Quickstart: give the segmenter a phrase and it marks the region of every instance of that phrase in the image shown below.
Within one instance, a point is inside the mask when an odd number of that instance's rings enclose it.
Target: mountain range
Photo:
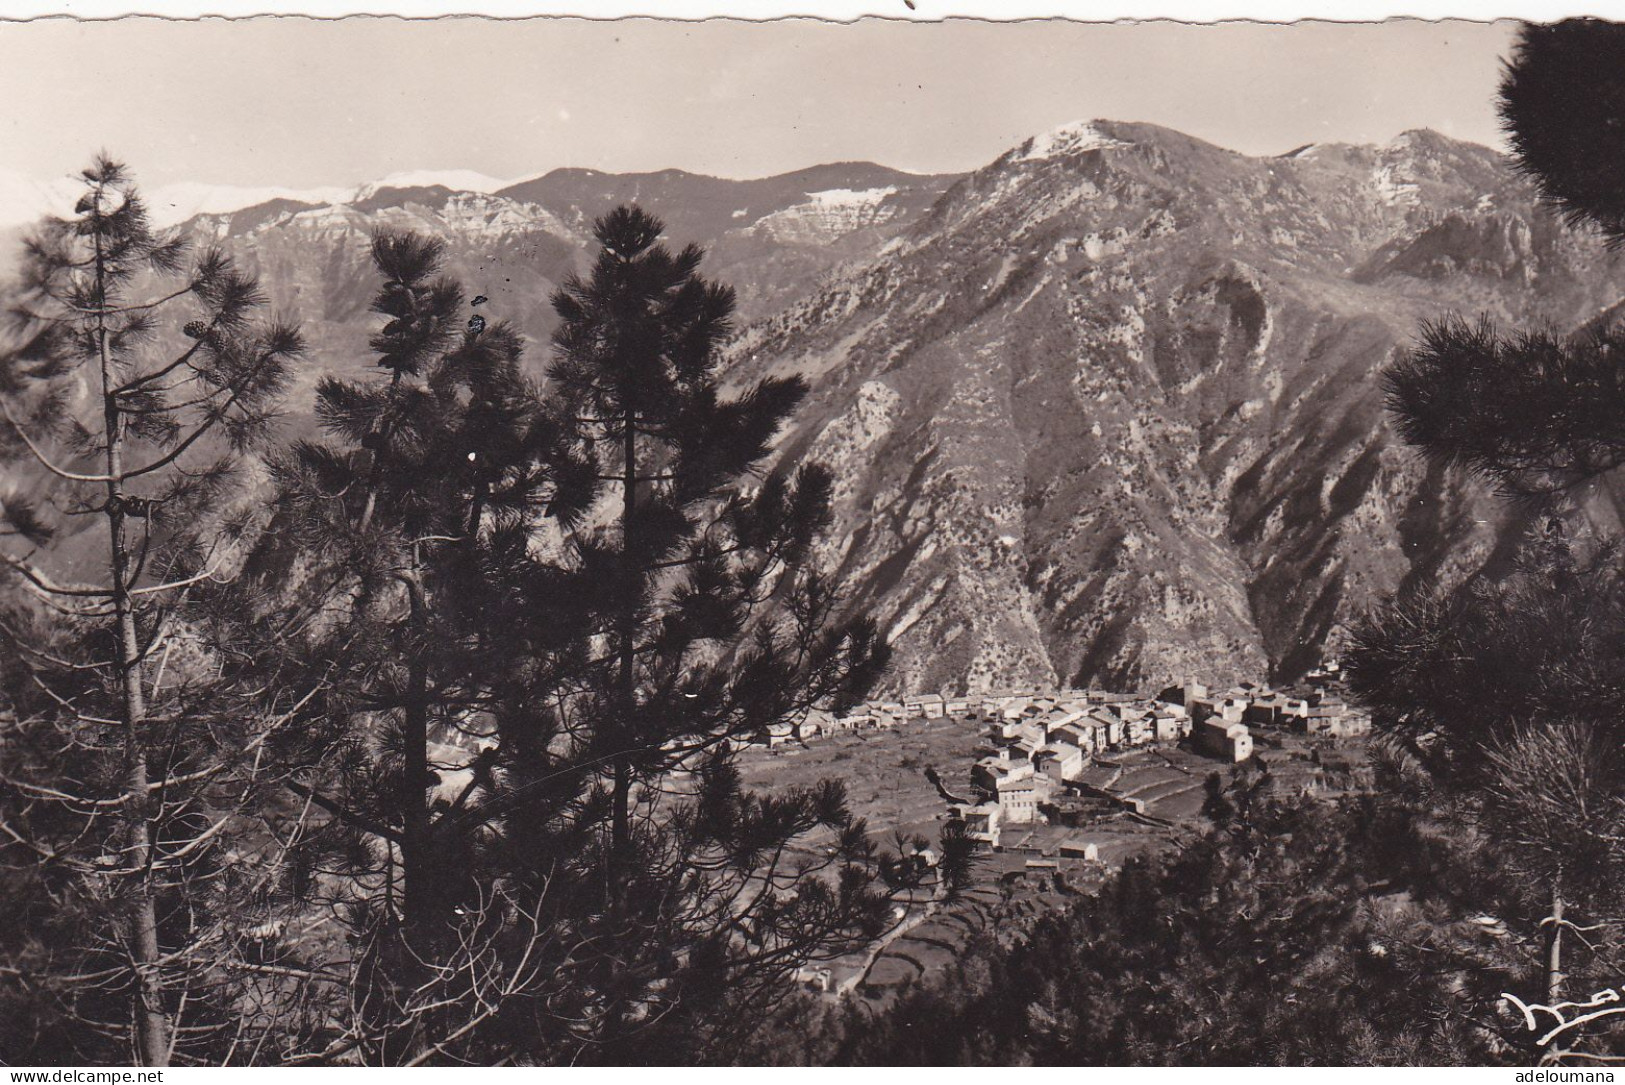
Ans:
[[[1350,619],[1386,592],[1423,581],[1459,582],[1505,551],[1522,526],[1473,481],[1427,465],[1395,441],[1384,420],[1380,371],[1414,340],[1421,322],[1453,312],[1570,330],[1611,311],[1625,293],[1625,274],[1597,239],[1569,231],[1537,205],[1532,189],[1497,152],[1421,130],[1379,146],[1315,144],[1275,157],[1248,157],[1154,125],[1093,120],[1031,138],[970,175],[918,176],[867,163],[835,163],[762,180],[723,180],[673,170],[635,175],[564,169],[512,184],[456,173],[399,177],[345,193],[281,193],[233,207],[207,203],[180,228],[233,251],[258,272],[275,303],[303,319],[315,361],[294,392],[291,428],[309,428],[308,391],[320,373],[365,370],[373,279],[365,249],[375,227],[410,228],[446,238],[449,270],[534,339],[530,363],[545,365],[552,288],[588,261],[592,217],[631,201],[664,218],[670,240],[707,247],[706,273],[739,289],[741,328],[729,350],[729,380],[740,386],[766,373],[802,372],[814,393],[779,441],[779,464],[822,460],[836,470],[836,521],[822,554],[849,590],[849,605],[879,619],[897,649],[891,689],[995,687],[1018,683],[1142,686],[1184,678],[1293,677],[1336,649]]]
[[[818,373],[817,397],[785,440],[786,455],[833,462],[842,481],[840,523],[828,553],[865,607],[888,618],[904,686],[984,686],[1016,681],[1130,688],[1195,675],[1218,681],[1262,675],[1289,680],[1337,649],[1350,621],[1380,596],[1410,583],[1458,583],[1517,541],[1523,526],[1473,481],[1430,466],[1395,440],[1384,418],[1381,370],[1414,341],[1421,322],[1452,312],[1487,315],[1505,326],[1579,327],[1625,297],[1625,276],[1599,240],[1564,229],[1502,155],[1428,131],[1407,132],[1385,146],[1313,145],[1276,157],[1247,157],[1154,125],[1100,122],[1072,125],[1031,139],[948,188],[927,214],[873,256],[747,332],[738,350],[756,368]]]

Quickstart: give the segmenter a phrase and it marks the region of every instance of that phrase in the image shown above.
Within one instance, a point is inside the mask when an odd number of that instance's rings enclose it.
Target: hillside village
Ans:
[[[870,739],[908,750],[885,757],[860,752],[868,767],[847,774],[869,815],[882,820],[881,831],[925,832],[926,818],[960,822],[984,857],[978,882],[962,905],[945,911],[937,900],[899,910],[897,924],[862,953],[797,970],[796,981],[836,998],[860,990],[874,997],[947,962],[968,931],[986,926],[1003,892],[1025,902],[1018,910],[1053,906],[1130,856],[1159,846],[1198,816],[1205,771],[1256,759],[1288,786],[1317,791],[1361,761],[1361,753],[1339,741],[1368,734],[1371,717],[1343,699],[1341,667],[1334,661],[1309,673],[1301,685],[1286,690],[1248,681],[1218,692],[1194,680],[1149,695],[1092,690],[1007,690],[968,695],[926,693],[866,703],[840,715],[814,710],[796,728],[783,723],[761,739],[762,759],[752,768],[765,780],[809,779],[830,770],[858,751],[872,751]],[[942,775],[927,767],[935,799],[900,800],[895,778],[881,801],[884,777],[925,767],[935,755],[951,758]],[[934,848],[923,848],[918,857],[931,866],[939,860]],[[817,765],[799,761],[818,751]]]
[[[1097,690],[1001,691],[973,695],[924,693],[893,701],[872,701],[841,715],[813,709],[799,725],[781,722],[764,735],[763,744],[805,743],[847,732],[891,730],[912,722],[951,719],[985,723],[986,728],[967,777],[969,798],[961,798],[939,785],[952,817],[962,818],[973,840],[999,851],[1006,827],[1085,824],[1105,806],[1143,815],[1134,801],[1089,780],[1091,767],[1115,765],[1114,759],[1136,750],[1183,745],[1223,763],[1240,763],[1254,756],[1255,729],[1334,738],[1361,736],[1370,730],[1370,716],[1350,706],[1341,694],[1342,668],[1334,661],[1309,673],[1301,686],[1285,691],[1247,680],[1220,693],[1193,679],[1150,696]]]

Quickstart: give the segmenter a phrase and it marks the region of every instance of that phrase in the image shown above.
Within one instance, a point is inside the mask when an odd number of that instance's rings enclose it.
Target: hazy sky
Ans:
[[[536,20],[272,19],[248,20],[0,23],[0,167],[42,179],[74,171],[101,146],[126,159],[147,186],[189,180],[218,184],[314,186],[358,183],[401,170],[467,168],[500,177],[529,176],[564,164],[619,171],[677,168],[732,177],[762,176],[820,162],[865,159],[919,172],[973,169],[1034,133],[1071,120],[1099,117],[1157,122],[1247,153],[1277,153],[1314,140],[1380,142],[1416,126],[1494,145],[1499,139],[1492,99],[1513,23],[1241,24],[909,23],[869,20],[857,24]]]

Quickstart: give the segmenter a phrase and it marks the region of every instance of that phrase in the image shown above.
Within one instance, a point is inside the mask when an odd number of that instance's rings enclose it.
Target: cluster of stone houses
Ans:
[[[1079,779],[1091,762],[1114,751],[1189,741],[1194,749],[1231,763],[1253,756],[1253,727],[1289,729],[1301,733],[1345,737],[1368,732],[1370,718],[1351,709],[1336,691],[1342,678],[1336,662],[1308,674],[1305,687],[1292,694],[1248,681],[1219,693],[1194,680],[1151,697],[1094,690],[1066,690],[1055,692],[1003,691],[971,695],[924,693],[892,701],[871,701],[840,714],[814,709],[798,724],[786,721],[772,727],[762,741],[773,747],[795,739],[804,742],[847,731],[888,730],[914,719],[952,718],[987,721],[987,733],[969,781],[979,801],[957,808],[974,839],[997,847],[1001,826],[1038,823],[1079,795]]]
[[[1174,744],[1193,735],[1194,716],[1180,701],[1098,691],[1069,690],[1056,694],[1013,694],[990,700],[983,711],[989,724],[979,760],[972,766],[970,783],[979,801],[958,810],[972,839],[997,848],[1003,826],[1047,821],[1046,810],[1073,785],[1096,758],[1113,751],[1158,744]]]
[[[975,718],[986,700],[983,696],[928,694],[915,695],[894,701],[871,700],[840,715],[820,709],[811,709],[800,722],[782,721],[770,727],[765,737],[765,743],[773,747],[792,740],[808,741],[843,732],[892,729],[912,719]]]
[[[1142,800],[1115,795],[1082,779],[1090,765],[1123,750],[1189,741],[1194,749],[1233,763],[1253,756],[1253,727],[1336,737],[1366,734],[1370,717],[1351,708],[1338,693],[1343,676],[1335,661],[1306,675],[1304,687],[1289,693],[1248,681],[1218,693],[1193,680],[1151,696],[1090,690],[1004,691],[967,695],[925,693],[890,701],[873,700],[840,714],[814,709],[799,723],[777,723],[761,740],[775,747],[791,741],[810,741],[849,731],[889,730],[910,721],[948,718],[987,722],[978,759],[971,768],[972,802],[952,802],[950,808],[974,841],[998,850],[1029,855],[1023,870],[1006,873],[1007,878],[1059,872],[1064,861],[1099,862],[1100,845],[1074,837],[1039,841],[1037,832],[1016,833],[1006,846],[1000,845],[1005,826],[1032,826],[1046,822],[1077,826],[1103,808],[1141,810]],[[831,967],[811,964],[795,973],[795,980],[823,993],[836,990]],[[938,858],[930,848],[916,849],[912,859],[934,867]]]
[[[1160,705],[1163,721],[1159,726],[1150,707],[1135,715],[1106,708],[1092,724],[1083,719],[1093,707],[1150,702],[1136,695],[1074,690],[1053,693],[1007,691],[973,695],[919,694],[896,701],[870,701],[841,715],[818,709],[810,710],[799,724],[784,720],[772,726],[762,740],[772,747],[794,740],[808,741],[847,731],[888,730],[914,719],[958,718],[996,720],[1014,728],[1020,721],[1044,715],[1061,726],[1074,725],[1090,734],[1081,736],[1084,751],[1121,747],[1127,734],[1130,744],[1141,744],[1153,733],[1171,734],[1173,716],[1183,713],[1177,705]]]
[[[1340,737],[1367,733],[1370,718],[1352,710],[1334,690],[1341,677],[1335,663],[1310,674],[1308,690],[1296,696],[1248,681],[1217,695],[1195,681],[1165,690],[1153,698],[1093,691],[1071,691],[1058,695],[1014,695],[987,707],[989,726],[981,756],[971,770],[971,786],[979,801],[957,808],[972,838],[997,848],[1002,827],[1066,817],[1073,807],[1084,808],[1104,795],[1079,779],[1095,759],[1114,751],[1153,745],[1172,745],[1188,738],[1195,749],[1228,762],[1241,762],[1253,755],[1253,726]]]
[[[1211,735],[1203,748],[1220,756],[1235,755],[1237,748],[1232,740],[1220,744],[1217,735],[1230,735],[1235,724],[1287,729],[1303,734],[1343,737],[1367,734],[1371,728],[1368,714],[1354,710],[1337,691],[1341,681],[1341,668],[1335,662],[1310,672],[1305,681],[1308,689],[1293,693],[1281,692],[1259,683],[1243,682],[1222,694],[1212,694],[1198,683],[1187,684],[1185,702],[1196,718],[1209,722]],[[1233,758],[1241,761],[1245,754]]]

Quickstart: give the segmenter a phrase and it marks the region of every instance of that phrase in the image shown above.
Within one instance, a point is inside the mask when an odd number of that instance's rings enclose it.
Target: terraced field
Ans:
[[[967,777],[983,725],[974,721],[946,718],[915,721],[893,730],[840,733],[805,744],[793,741],[772,749],[752,748],[738,759],[745,787],[773,789],[810,786],[822,780],[833,779],[844,782],[853,811],[866,819],[877,837],[899,832],[936,840],[948,806],[924,774],[927,767],[935,767],[951,792],[968,790]]]

